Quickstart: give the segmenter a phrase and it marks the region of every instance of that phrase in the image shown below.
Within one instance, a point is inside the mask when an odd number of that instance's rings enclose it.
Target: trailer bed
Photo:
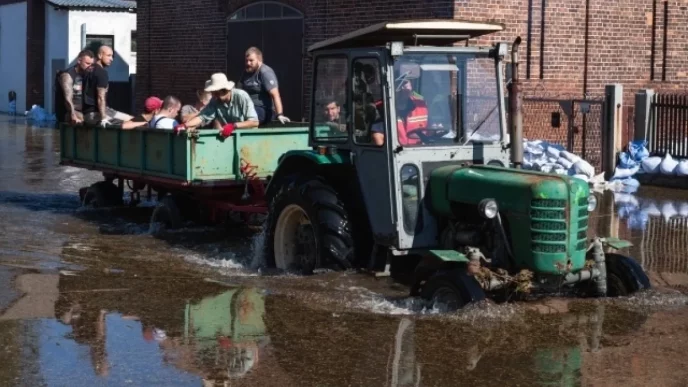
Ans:
[[[212,186],[231,185],[242,179],[241,166],[248,164],[254,166],[255,178],[263,179],[275,171],[280,156],[290,150],[308,148],[308,125],[296,123],[275,128],[242,129],[234,131],[233,135],[225,139],[219,136],[217,129],[200,129],[192,136],[185,134],[175,135],[172,130],[143,128],[124,130],[119,128],[60,125],[61,143],[60,153],[61,164],[100,171],[128,179],[136,179],[162,182],[167,184],[186,186]]]

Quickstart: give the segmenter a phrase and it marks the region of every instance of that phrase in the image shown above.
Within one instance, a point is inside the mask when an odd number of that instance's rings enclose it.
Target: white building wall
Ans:
[[[44,107],[49,113],[53,113],[53,106],[55,77],[56,71],[63,69],[70,65],[73,59],[69,57],[68,42],[66,38],[68,33],[69,27],[68,11],[62,10],[55,10],[53,7],[45,6],[45,16],[46,24],[45,29],[46,33],[45,42],[45,53],[44,80],[45,100]],[[57,64],[62,62],[62,66]]]
[[[136,56],[131,54],[131,32],[136,30],[136,13],[120,12],[80,11],[72,10],[69,13],[69,42],[68,51],[70,62],[75,59],[82,47],[81,36],[81,25],[85,23],[87,35],[114,35],[114,44],[115,58],[112,65],[108,70],[110,81],[125,82],[129,80],[129,74],[136,74]]]
[[[0,6],[0,111],[7,112],[9,107],[8,94],[9,90],[14,90],[17,95],[17,112],[22,115],[26,109],[25,103],[26,99],[26,59],[27,9],[26,2]]]

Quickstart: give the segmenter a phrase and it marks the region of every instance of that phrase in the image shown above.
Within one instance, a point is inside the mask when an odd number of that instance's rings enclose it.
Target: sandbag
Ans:
[[[565,174],[566,172],[560,165],[553,163],[548,163],[540,166],[540,171],[547,173],[561,174]]]
[[[678,161],[674,160],[671,156],[668,152],[660,164],[660,172],[665,175],[673,175],[675,174],[675,170],[678,164]]]
[[[688,217],[688,203],[684,202],[680,204],[678,211],[679,216],[684,217]]]
[[[560,165],[565,169],[571,169],[573,165],[573,163],[566,159],[562,157],[559,157],[556,161],[556,163]]]
[[[549,157],[552,157],[558,159],[560,156],[561,151],[565,150],[562,146],[555,144],[549,144],[547,147],[546,151]]]
[[[677,168],[676,166],[675,171],[678,176],[688,176],[688,159],[683,159],[678,162]]]
[[[589,180],[589,177],[587,175],[581,174],[575,174],[571,177],[577,178],[586,182],[586,184]]]
[[[632,178],[627,178],[620,181],[625,185],[623,186],[631,186],[638,187],[640,186],[640,182],[636,179]]]
[[[611,180],[614,180],[627,178],[633,176],[638,171],[640,167],[638,166],[628,169],[621,168],[617,166],[615,169],[614,175],[612,176]]]
[[[619,166],[626,169],[630,168],[635,167],[638,163],[631,155],[625,152],[621,152],[619,155]]]
[[[582,159],[578,156],[574,154],[567,151],[561,151],[560,153],[560,157],[563,157],[568,160],[572,163],[575,163]]]
[[[661,211],[663,218],[667,221],[678,214],[678,212],[675,207],[673,202],[669,201],[663,201],[661,207]]]
[[[656,203],[654,200],[647,200],[642,204],[641,211],[649,215],[650,216],[656,217],[661,216],[661,212]]]
[[[576,170],[578,174],[582,174],[588,176],[588,179],[593,177],[595,171],[591,164],[586,161],[587,160],[580,159],[580,160],[574,163],[573,162],[573,166]]]
[[[657,156],[652,156],[654,157],[648,157],[644,159],[641,163],[643,171],[649,174],[654,174],[659,173],[660,163],[661,165],[662,160],[661,158]]]
[[[629,229],[634,230],[644,230],[648,222],[648,214],[644,212],[640,211],[638,212],[634,212],[628,219],[627,225]]]
[[[630,156],[633,160],[638,162],[641,161],[649,156],[649,151],[647,148],[647,144],[648,144],[646,140],[638,140],[629,142],[628,147],[628,152]]]

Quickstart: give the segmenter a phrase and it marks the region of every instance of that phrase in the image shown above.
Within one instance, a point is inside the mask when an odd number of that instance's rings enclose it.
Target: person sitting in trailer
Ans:
[[[181,104],[180,100],[172,96],[167,96],[163,102],[162,106],[158,114],[151,119],[149,123],[149,128],[162,129],[173,129],[179,125],[176,118],[181,108]]]
[[[157,115],[159,114],[163,106],[163,100],[155,96],[151,96],[146,99],[144,103],[144,112],[134,117],[131,121],[139,123],[139,122],[148,123]]]
[[[196,91],[197,101],[194,105],[190,104],[184,105],[181,110],[181,115],[182,121],[187,121],[193,118],[198,115],[203,108],[208,105],[212,97],[211,93],[204,90],[204,89],[200,89]],[[209,81],[206,81],[206,86],[207,86]]]
[[[204,89],[212,94],[213,98],[199,113],[196,117],[187,120],[182,124],[175,127],[175,131],[178,132],[202,125],[207,125],[215,120],[217,121],[220,128],[220,134],[225,138],[230,136],[235,129],[246,129],[259,127],[259,120],[254,105],[248,93],[240,89],[234,89],[234,82],[228,80],[224,73],[214,73]]]

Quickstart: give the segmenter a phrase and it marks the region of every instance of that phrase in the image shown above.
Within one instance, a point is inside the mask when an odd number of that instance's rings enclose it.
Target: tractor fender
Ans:
[[[299,175],[322,175],[327,178],[327,171],[330,167],[343,166],[347,166],[351,163],[349,158],[342,154],[326,155],[322,155],[313,150],[294,150],[284,153],[278,160],[278,166],[268,184],[266,190],[266,199],[270,202],[277,193],[284,182],[294,179]]]

